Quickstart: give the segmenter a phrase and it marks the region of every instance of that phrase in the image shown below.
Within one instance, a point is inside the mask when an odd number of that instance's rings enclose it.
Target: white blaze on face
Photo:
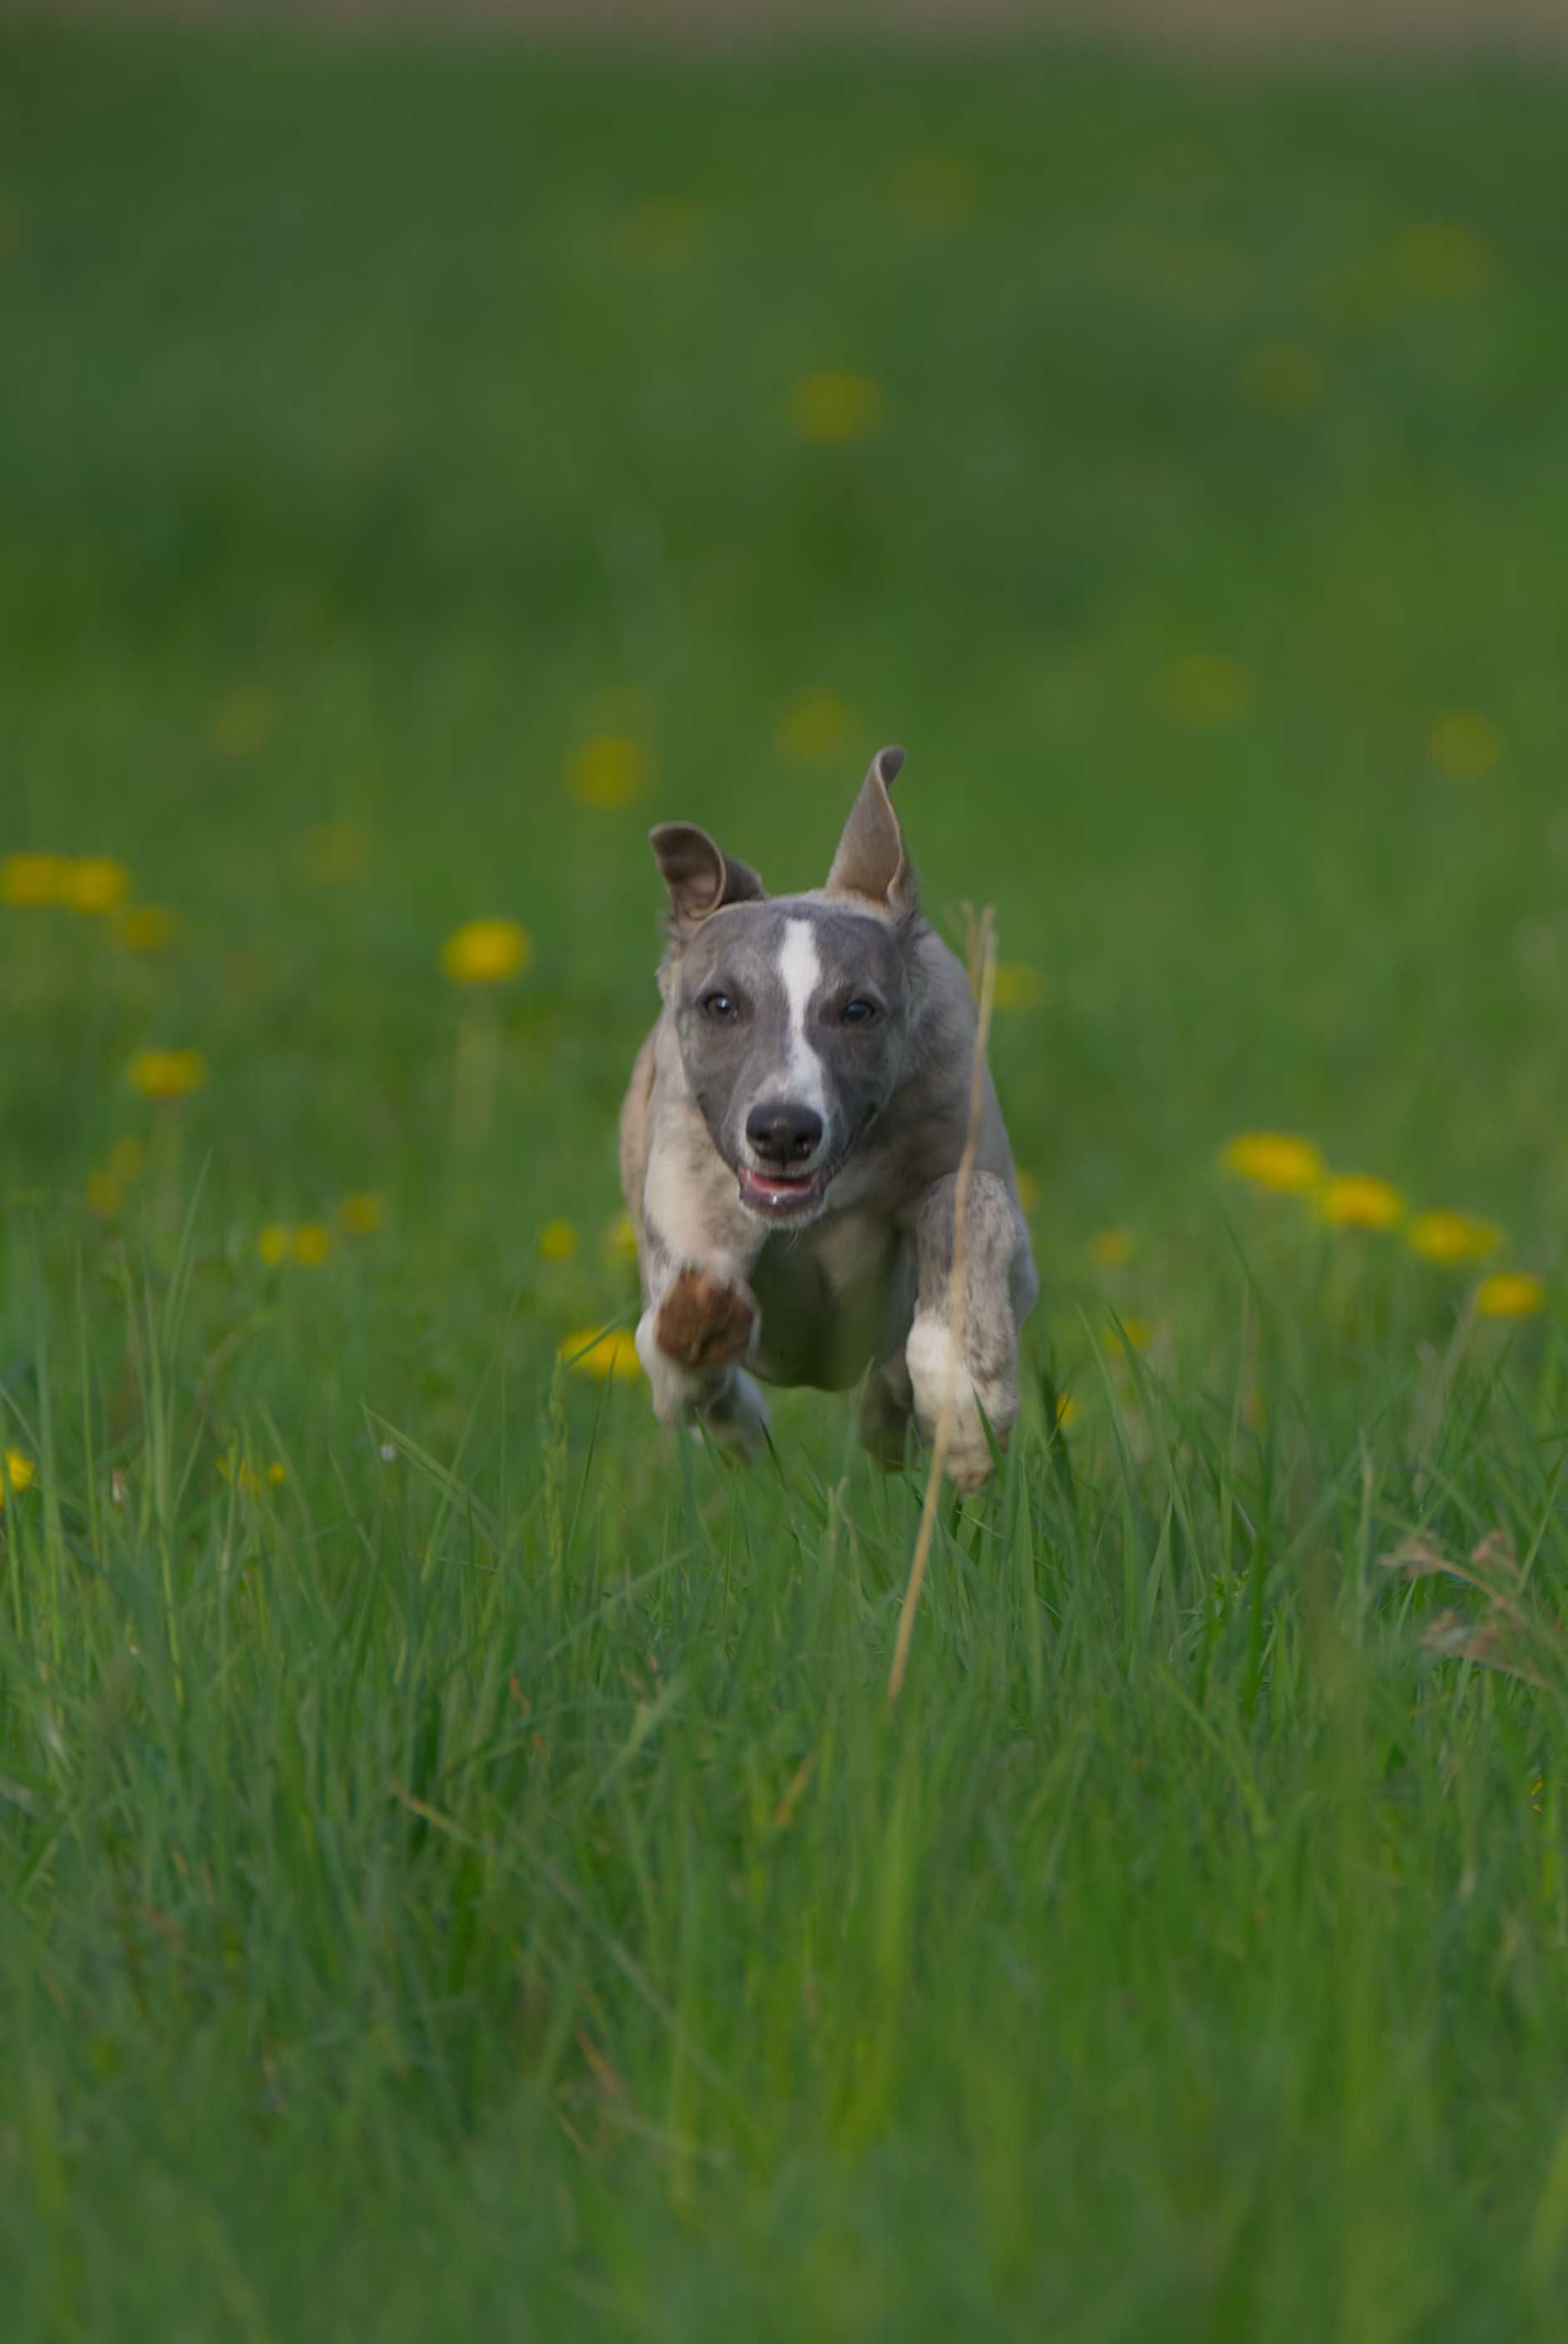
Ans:
[[[800,917],[786,920],[778,965],[788,1004],[788,1056],[784,1095],[791,1100],[812,1108],[822,1117],[825,1132],[830,1121],[824,1064],[807,1038],[807,1021],[811,1003],[823,974],[812,922]]]

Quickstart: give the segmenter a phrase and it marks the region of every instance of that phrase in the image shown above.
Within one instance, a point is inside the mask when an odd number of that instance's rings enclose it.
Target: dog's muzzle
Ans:
[[[832,1168],[814,1161],[823,1147],[826,1133],[823,1118],[814,1108],[777,1098],[758,1103],[746,1117],[745,1137],[754,1160],[737,1167],[741,1197],[744,1204],[771,1219],[784,1219],[812,1212],[821,1203]]]

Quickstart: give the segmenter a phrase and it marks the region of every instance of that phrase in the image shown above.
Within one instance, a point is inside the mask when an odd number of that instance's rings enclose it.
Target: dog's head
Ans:
[[[670,894],[672,943],[660,976],[689,1081],[716,1147],[736,1175],[742,1205],[768,1222],[804,1222],[824,1209],[833,1183],[891,1096],[901,1073],[916,1004],[913,948],[917,924],[916,890],[888,790],[904,761],[902,749],[886,748],[875,758],[845,826],[824,890],[770,899],[757,874],[726,855],[705,833],[687,823],[661,824],[650,837]]]

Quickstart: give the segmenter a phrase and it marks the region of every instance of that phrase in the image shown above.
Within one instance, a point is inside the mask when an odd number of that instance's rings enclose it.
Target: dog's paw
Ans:
[[[765,1447],[770,1420],[765,1402],[752,1378],[737,1369],[721,1393],[701,1409],[702,1419],[721,1449],[732,1456],[749,1462],[760,1456]]]
[[[663,1297],[655,1322],[654,1339],[663,1356],[690,1371],[705,1371],[719,1368],[743,1355],[748,1347],[757,1315],[755,1304],[746,1292],[710,1272],[689,1267],[680,1272]]]
[[[946,1321],[933,1317],[916,1317],[905,1352],[913,1389],[916,1417],[924,1440],[934,1443],[946,1401],[949,1409],[949,1437],[944,1461],[945,1478],[963,1495],[977,1491],[993,1473],[994,1459],[986,1424],[988,1418],[998,1449],[1005,1450],[1017,1405],[1012,1395],[1001,1388],[978,1386],[950,1340]]]
[[[956,1436],[950,1442],[944,1462],[944,1477],[960,1495],[966,1496],[977,1493],[991,1477],[995,1469],[994,1460],[978,1420],[962,1441]]]

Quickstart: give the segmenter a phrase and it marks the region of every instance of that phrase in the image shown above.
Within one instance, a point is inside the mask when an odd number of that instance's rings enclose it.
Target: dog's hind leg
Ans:
[[[765,1400],[753,1378],[738,1368],[733,1369],[719,1390],[700,1407],[701,1419],[721,1445],[752,1460],[759,1456],[764,1445],[769,1421]]]
[[[899,1472],[905,1464],[907,1433],[913,1410],[912,1389],[905,1359],[900,1352],[873,1369],[865,1383],[858,1408],[857,1432],[862,1444],[884,1471]]]

